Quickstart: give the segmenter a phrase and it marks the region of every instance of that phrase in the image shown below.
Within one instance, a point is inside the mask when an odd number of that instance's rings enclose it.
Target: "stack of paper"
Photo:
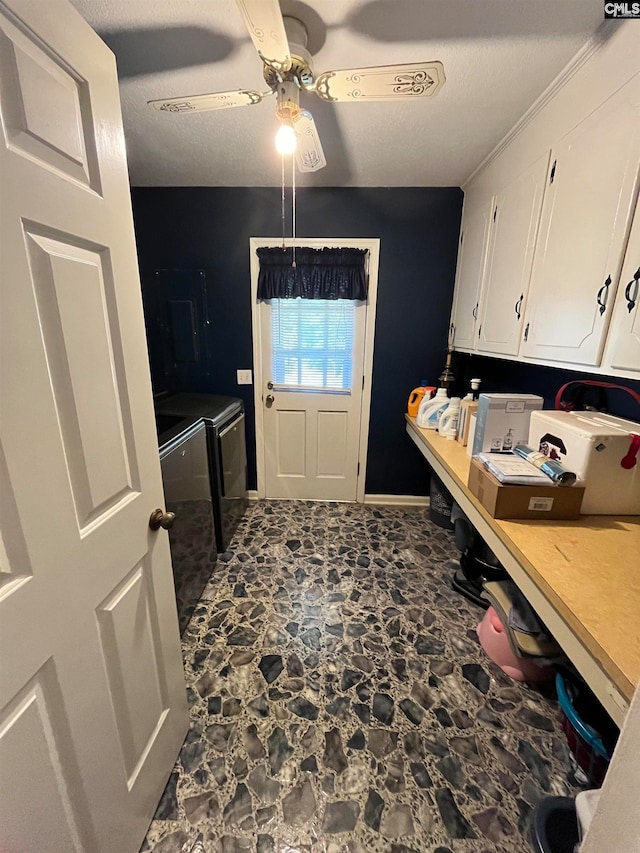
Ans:
[[[515,454],[496,454],[483,452],[478,454],[478,458],[489,472],[501,483],[508,484],[533,485],[553,485],[553,481],[545,474],[536,467],[521,457]]]

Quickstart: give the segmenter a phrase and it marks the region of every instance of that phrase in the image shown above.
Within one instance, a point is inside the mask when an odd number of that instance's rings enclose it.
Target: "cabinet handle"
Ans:
[[[597,294],[597,304],[599,307],[599,312],[602,316],[605,312],[607,303],[608,295],[608,290],[611,283],[611,278],[612,277],[608,276],[603,285],[599,290]]]
[[[522,319],[521,318],[521,309],[523,298],[523,294],[521,294],[515,305],[514,309],[518,320]]]
[[[631,281],[627,285],[625,289],[625,298],[627,301],[628,312],[631,313],[636,304],[640,287],[640,266]],[[633,286],[633,297],[631,294],[631,289]]]
[[[476,304],[472,312],[473,319],[476,320],[477,318],[478,302],[476,302]]]
[[[524,333],[524,341],[526,342],[528,339],[528,337],[530,325],[531,324],[527,323]]]

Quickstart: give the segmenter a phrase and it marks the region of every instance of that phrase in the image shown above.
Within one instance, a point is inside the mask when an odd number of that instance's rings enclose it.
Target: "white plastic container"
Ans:
[[[450,398],[449,404],[440,417],[437,428],[439,433],[443,436],[452,440],[456,438],[460,412],[461,402],[461,398],[457,397]]]
[[[640,423],[597,412],[582,412],[540,411],[531,413],[528,444],[535,450],[539,450],[577,474],[580,483],[586,487],[581,512],[585,514],[618,515],[640,515],[640,457],[632,467],[624,467],[621,462],[628,459],[632,441],[631,434],[640,434]]]
[[[445,388],[439,388],[433,398],[423,400],[420,406],[416,420],[417,427],[431,429],[436,429],[440,414],[445,410],[449,403],[449,399]]]

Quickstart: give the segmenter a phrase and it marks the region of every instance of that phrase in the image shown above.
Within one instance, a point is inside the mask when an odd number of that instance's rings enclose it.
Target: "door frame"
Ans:
[[[364,503],[369,428],[378,277],[380,238],[342,238],[306,238],[284,239],[285,247],[338,248],[355,248],[368,250],[368,290],[366,304],[365,333],[363,361],[363,383],[359,430],[358,471],[356,489],[356,502]],[[275,248],[283,246],[283,239],[250,237],[250,246],[251,295],[253,351],[253,367],[257,484],[257,498],[266,497],[266,480],[264,442],[262,347],[260,317],[257,290],[259,269],[258,248]]]

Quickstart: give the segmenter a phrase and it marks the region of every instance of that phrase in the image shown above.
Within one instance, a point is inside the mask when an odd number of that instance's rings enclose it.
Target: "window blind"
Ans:
[[[352,386],[353,334],[356,302],[349,300],[312,300],[296,299],[271,299],[272,369],[274,384],[303,390],[350,391]]]

